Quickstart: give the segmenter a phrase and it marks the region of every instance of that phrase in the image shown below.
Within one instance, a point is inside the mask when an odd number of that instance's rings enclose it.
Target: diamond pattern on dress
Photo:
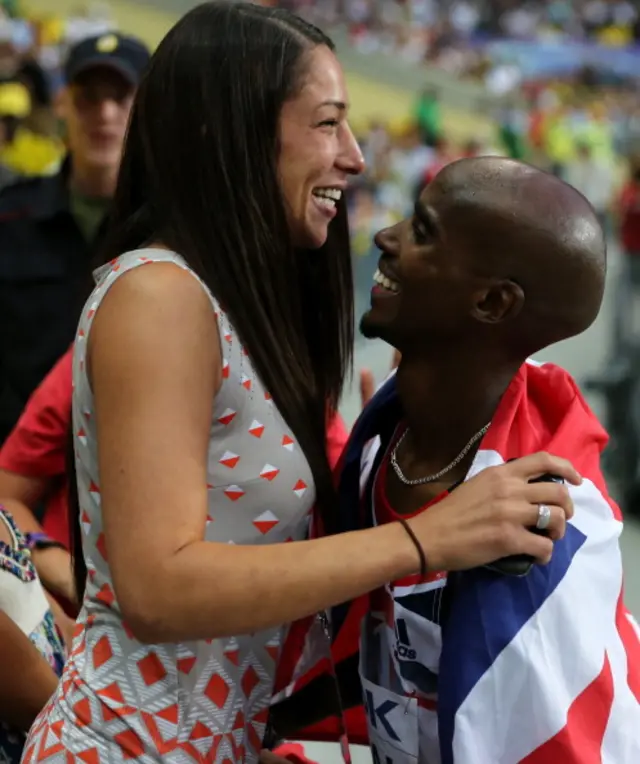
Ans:
[[[240,499],[244,495],[244,491],[240,487],[236,485],[232,485],[227,487],[224,491],[225,495],[234,502]]]
[[[292,453],[295,444],[293,439],[289,435],[284,435],[281,443],[282,447]]]
[[[106,539],[104,533],[100,533],[97,539],[96,544],[96,548],[102,558],[105,562],[108,561],[107,555],[106,544]]]
[[[293,490],[296,495],[300,498],[302,498],[306,492],[308,487],[306,483],[302,480],[298,480],[294,486]]]
[[[234,409],[227,408],[218,419],[218,423],[219,422],[224,425],[230,425],[237,413]]]
[[[246,698],[248,699],[257,685],[259,684],[260,680],[256,671],[252,665],[249,665],[243,675],[241,682],[242,688]]]
[[[196,662],[196,656],[181,658],[177,660],[177,666],[179,671],[184,674],[189,674],[193,668]]]
[[[261,438],[265,430],[265,426],[261,423],[254,419],[251,424],[248,431],[250,434],[257,438]]]
[[[260,477],[264,479],[269,481],[273,481],[278,474],[280,470],[276,467],[270,464],[265,464],[260,472]]]
[[[240,459],[239,455],[234,453],[231,451],[225,451],[221,459],[219,460],[220,464],[232,469],[235,468]]]
[[[108,636],[102,635],[93,647],[93,665],[96,670],[100,668],[109,661],[110,661],[113,656],[113,651]]]
[[[155,652],[149,652],[144,658],[138,661],[138,669],[143,680],[147,686],[154,684],[163,680],[167,674],[166,670],[163,665],[158,656]]]
[[[204,691],[206,697],[219,708],[223,708],[225,705],[230,692],[229,687],[223,678],[219,674],[214,674],[210,679]]]
[[[280,522],[274,513],[269,510],[267,510],[259,516],[253,521],[253,525],[263,534],[266,534],[279,524]]]

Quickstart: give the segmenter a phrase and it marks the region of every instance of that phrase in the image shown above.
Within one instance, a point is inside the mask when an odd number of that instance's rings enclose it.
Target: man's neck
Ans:
[[[115,192],[117,177],[117,168],[113,167],[89,167],[74,163],[72,165],[70,182],[73,190],[79,194],[90,198],[101,199],[111,199]]]
[[[459,357],[442,359],[437,361],[403,355],[397,374],[397,390],[410,432],[411,448],[415,457],[428,463],[445,464],[454,459],[469,440],[491,420],[501,398],[519,367],[520,363],[509,362],[495,363],[495,359],[471,359],[461,362]]]

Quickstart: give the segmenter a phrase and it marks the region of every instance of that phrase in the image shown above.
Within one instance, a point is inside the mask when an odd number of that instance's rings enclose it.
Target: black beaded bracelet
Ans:
[[[426,578],[428,571],[426,555],[415,533],[407,521],[399,516],[398,521],[402,526],[411,539],[415,546],[419,556],[420,562],[420,575],[422,579]]]

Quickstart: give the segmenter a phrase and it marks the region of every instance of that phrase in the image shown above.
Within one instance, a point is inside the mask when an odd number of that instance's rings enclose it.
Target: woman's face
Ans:
[[[349,175],[362,172],[364,163],[361,152],[347,121],[348,100],[343,72],[334,54],[326,46],[318,46],[310,52],[302,88],[295,98],[285,103],[281,112],[280,133],[281,148],[278,164],[281,185],[294,245],[303,248],[319,248],[326,242],[329,224],[336,214],[336,204],[345,190]]]

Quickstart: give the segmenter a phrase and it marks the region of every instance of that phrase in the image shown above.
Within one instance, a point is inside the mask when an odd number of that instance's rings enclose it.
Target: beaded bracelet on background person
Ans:
[[[36,551],[45,550],[51,548],[58,548],[66,551],[65,545],[53,539],[44,532],[28,532],[24,534],[26,546],[31,551]]]

